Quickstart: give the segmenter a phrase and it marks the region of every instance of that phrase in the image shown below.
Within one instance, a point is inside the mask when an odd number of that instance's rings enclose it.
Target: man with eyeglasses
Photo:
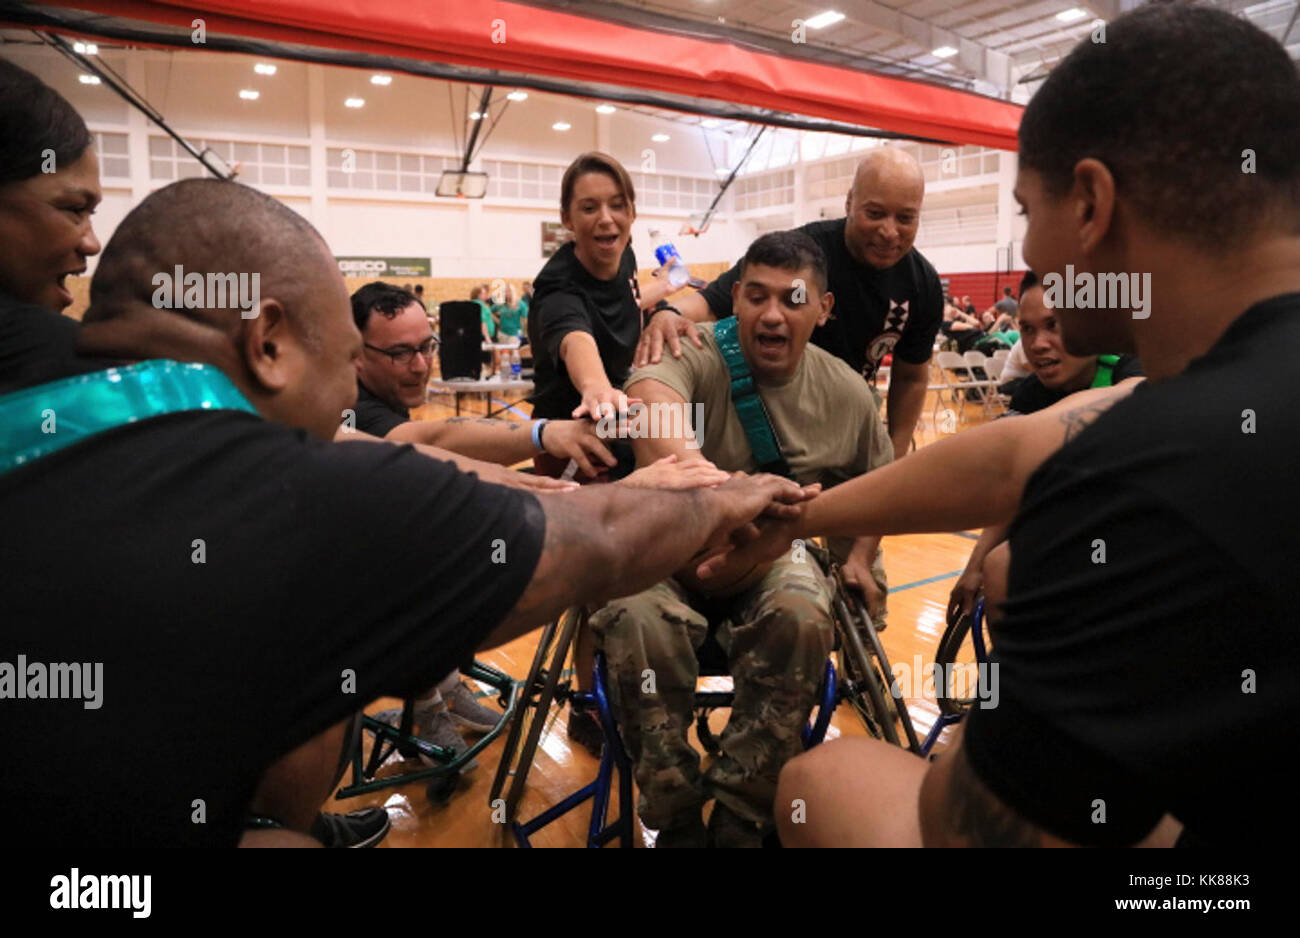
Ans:
[[[408,290],[376,280],[362,287],[351,296],[353,318],[363,338],[363,352],[357,360],[358,396],[351,425],[345,411],[342,426],[394,442],[416,443],[443,448],[462,470],[475,470],[488,481],[505,481],[484,463],[507,465],[530,459],[542,450],[564,459],[574,458],[586,471],[597,472],[592,462],[614,465],[615,459],[596,436],[591,421],[554,420],[522,421],[459,417],[428,421],[410,419],[410,409],[423,405],[436,342],[423,304]],[[493,729],[500,714],[478,703],[471,688],[453,672],[415,701],[415,727],[420,738],[458,753],[468,748],[459,731],[483,733]],[[386,711],[377,717],[397,723],[398,711]]]
[[[409,409],[423,405],[436,343],[423,304],[408,290],[378,281],[363,286],[351,296],[353,316],[365,344],[357,364],[358,396],[352,423],[345,412],[342,426],[388,440],[436,446],[468,459],[454,459],[463,470],[477,470],[487,481],[502,482],[501,478],[481,471],[482,461],[504,465],[525,461],[544,451],[563,460],[575,459],[584,472],[595,476],[600,470],[599,464],[614,465],[616,460],[596,435],[591,421],[554,420],[520,421],[464,417],[427,421],[411,421]]]

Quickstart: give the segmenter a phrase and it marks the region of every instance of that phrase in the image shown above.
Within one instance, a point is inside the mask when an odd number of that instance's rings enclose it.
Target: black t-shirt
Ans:
[[[534,417],[568,419],[581,400],[558,353],[564,337],[575,330],[592,334],[608,379],[614,387],[621,387],[630,369],[642,326],[634,254],[630,246],[625,250],[616,276],[606,282],[593,277],[575,256],[573,241],[558,248],[534,281],[534,296],[527,321],[529,341],[533,348],[535,391],[531,398]]]
[[[1073,392],[1058,388],[1050,389],[1044,386],[1036,374],[1029,374],[1017,388],[1008,405],[1009,411],[1021,414],[1029,414],[1044,409],[1057,403]],[[1133,355],[1121,355],[1112,370],[1111,386],[1129,378],[1142,376],[1143,372],[1138,358]]]
[[[0,394],[82,373],[96,371],[120,363],[104,360],[79,357],[75,349],[80,322],[41,307],[21,302],[0,292]]]
[[[942,317],[942,288],[935,268],[914,248],[892,267],[882,270],[858,263],[849,253],[844,240],[846,218],[811,222],[798,228],[817,242],[827,257],[829,290],[834,296],[834,306],[828,322],[812,331],[811,342],[843,360],[870,380],[885,356],[891,352],[900,360],[911,363],[928,362]],[[732,287],[739,275],[739,263],[701,290],[714,317],[723,318],[732,315]]]
[[[88,710],[81,699],[0,699],[0,735],[10,755],[0,776],[5,831],[16,841],[75,846],[234,845],[240,833],[249,798],[264,769],[277,758],[383,695],[418,693],[467,660],[506,615],[531,579],[542,545],[545,518],[534,496],[480,481],[402,445],[324,442],[245,412],[191,411],[139,421],[89,438],[0,477],[0,617],[0,665],[74,663],[102,664],[101,706]],[[24,335],[0,348],[4,383],[30,370]],[[506,563],[492,563],[493,551],[504,545]]]
[[[1293,598],[1300,553],[1300,491],[1294,481],[1300,458],[1300,410],[1295,405],[1290,361],[1300,344],[1300,293],[1258,304],[1238,318],[1214,347],[1179,376],[1142,385],[1054,455],[1030,478],[1010,534],[1011,564],[1005,618],[993,636],[1000,688],[997,707],[971,711],[964,742],[974,771],[996,795],[1025,818],[1068,840],[1088,845],[1138,841],[1168,811],[1206,843],[1286,843],[1298,832],[1287,755],[1300,748],[1300,683],[1295,677],[1300,661]]]
[[[355,407],[356,420],[355,427],[360,432],[383,438],[396,427],[410,420],[408,409],[393,407],[370,392],[362,383],[358,380],[358,397]]]

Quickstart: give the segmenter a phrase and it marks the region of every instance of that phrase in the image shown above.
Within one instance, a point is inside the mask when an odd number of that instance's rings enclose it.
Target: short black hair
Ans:
[[[739,277],[743,279],[746,270],[751,263],[785,270],[796,271],[808,268],[812,270],[817,288],[823,294],[827,288],[827,262],[822,249],[810,236],[800,230],[772,231],[761,236],[750,245],[739,265]]]
[[[1204,248],[1221,245],[1225,237],[1275,227],[1300,231],[1300,82],[1295,65],[1278,42],[1246,20],[1223,11],[1188,3],[1151,3],[1106,23],[1103,42],[1086,37],[1057,65],[1026,107],[1019,129],[1019,165],[1040,173],[1048,193],[1059,198],[1070,188],[1076,162],[1092,156],[1105,164],[1115,178],[1118,196],[1128,198],[1149,225]],[[1245,171],[1253,155],[1253,172]]]
[[[1031,270],[1025,273],[1019,285],[1018,297],[1022,299],[1025,293],[1030,289],[1039,285],[1039,277]]]
[[[1008,296],[1012,296],[1012,288],[1004,286],[1003,291],[1004,295]]]
[[[65,98],[26,70],[4,59],[0,59],[0,126],[5,129],[0,141],[0,185],[27,179],[42,173],[47,151],[53,153],[55,170],[76,162],[94,141],[81,116]]]
[[[382,281],[374,281],[363,286],[351,295],[351,304],[354,321],[359,331],[364,332],[372,314],[377,312],[389,319],[395,318],[398,313],[413,303],[417,303],[424,309],[424,305],[411,290],[395,286]]]

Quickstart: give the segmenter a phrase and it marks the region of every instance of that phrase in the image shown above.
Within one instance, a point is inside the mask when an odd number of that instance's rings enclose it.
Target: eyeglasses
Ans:
[[[437,341],[436,336],[431,336],[417,347],[405,346],[400,346],[390,349],[381,348],[364,342],[365,347],[388,356],[395,366],[404,366],[409,364],[417,353],[428,359]]]

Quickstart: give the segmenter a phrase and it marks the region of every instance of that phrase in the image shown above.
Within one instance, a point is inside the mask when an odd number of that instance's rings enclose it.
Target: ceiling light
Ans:
[[[706,129],[715,129],[721,125],[721,121],[713,118],[709,118],[701,121],[701,126]]]
[[[948,58],[957,54],[958,50],[954,47],[945,45],[933,49],[931,54],[939,58]]]
[[[657,133],[652,136],[652,141],[657,142],[667,142],[670,138],[669,134],[663,133]]]
[[[1081,8],[1074,7],[1061,12],[1057,13],[1055,18],[1060,21],[1066,23],[1070,23],[1083,18],[1087,16],[1087,12]]]
[[[571,124],[563,121],[559,121],[552,124],[552,129],[558,131],[566,131],[571,128]]]
[[[528,97],[528,93],[517,90],[510,93],[506,96],[509,101],[520,102],[526,100]]]
[[[715,169],[715,174],[722,176],[726,176],[730,174],[731,170],[725,167],[719,167]]]
[[[239,98],[246,100],[256,100],[260,97],[260,92],[256,90],[243,89],[239,91]]]
[[[79,81],[84,84],[95,85],[102,83],[99,77],[91,74],[81,74],[79,77]]]
[[[98,54],[98,49],[96,44],[92,43],[74,42],[74,51],[81,54],[92,55]]]
[[[379,86],[387,86],[391,84],[393,76],[385,74],[373,74],[370,79],[371,84]]]
[[[828,10],[811,17],[805,20],[805,25],[810,28],[816,29],[820,29],[839,22],[845,19],[845,15],[835,11]]]
[[[357,97],[349,97],[344,102],[345,106],[351,108],[359,108],[365,105],[365,100]]]
[[[276,74],[277,66],[273,64],[263,63],[256,63],[254,66],[255,73],[268,76]]]
[[[469,114],[469,119],[477,121],[482,119],[484,115],[478,111],[474,111]]]
[[[596,112],[602,114],[613,114],[617,109],[615,106],[607,104],[602,104],[595,107]]]

